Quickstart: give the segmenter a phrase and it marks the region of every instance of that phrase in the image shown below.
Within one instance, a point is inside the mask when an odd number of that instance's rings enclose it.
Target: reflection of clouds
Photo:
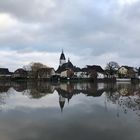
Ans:
[[[9,93],[9,97],[5,97],[4,100],[6,103],[4,107],[2,107],[6,109],[23,108],[28,108],[26,107],[32,108],[51,107],[58,106],[59,99],[57,94],[58,94],[69,101],[67,102],[72,102],[69,100],[73,100],[74,96],[75,95],[82,94],[80,93],[93,97],[97,97],[102,95],[104,91],[103,87],[103,83],[100,89],[99,87],[100,85],[92,83],[70,83],[66,84],[66,83],[57,84],[53,84],[46,82],[13,82],[9,85],[13,87],[14,88],[10,88],[8,92]],[[5,85],[2,86],[5,87]]]
[[[105,139],[112,139],[116,140],[120,139],[127,140],[135,139],[134,136],[139,139],[140,133],[139,135],[140,124],[137,122],[136,115],[132,114],[127,115],[123,115],[123,111],[119,112],[120,114],[119,118],[116,119],[117,106],[124,103],[124,107],[130,109],[136,107],[136,109],[140,109],[137,105],[139,102],[140,97],[136,89],[133,87],[134,94],[123,96],[117,91],[118,87],[117,85],[104,85],[104,88],[98,89],[99,85],[93,84],[77,84],[79,85],[71,84],[67,84],[62,90],[60,85],[55,85],[56,89],[52,94],[47,94],[39,98],[30,98],[30,89],[25,90],[22,92],[17,92],[11,87],[8,92],[8,96],[4,99],[6,103],[3,109],[7,109],[7,111],[2,111],[0,114],[0,138],[6,140],[11,140],[28,139],[33,140],[40,139],[59,140],[59,139],[63,140],[67,139],[68,140],[74,139],[79,140],[89,140],[94,139],[98,140]],[[60,112],[59,105],[59,98],[58,93],[62,96],[62,100],[72,94],[72,99],[69,104],[65,104],[65,108],[63,113]],[[89,93],[99,93],[96,91],[103,91],[105,92],[102,95],[98,97],[93,94],[89,97],[85,96],[87,94],[82,94],[82,92]],[[105,107],[105,101],[107,97],[107,104],[110,103],[107,107],[107,111]],[[51,89],[49,85],[48,83],[48,88]],[[73,95],[79,91],[75,96]],[[42,86],[46,88],[47,86]],[[110,104],[113,102],[115,104]],[[79,87],[82,87],[81,90]],[[78,89],[74,88],[78,87]],[[131,87],[128,89],[132,89]],[[51,86],[54,87],[54,85]]]
[[[37,99],[33,99],[29,98],[28,94],[27,92],[29,91],[24,91],[24,95],[19,92],[14,91],[16,90],[11,89],[12,90],[8,92],[13,93],[11,94],[7,97],[4,98],[5,104],[2,109],[10,110],[10,109],[14,110],[12,109],[18,109],[20,110],[22,108],[35,108],[33,109],[42,108],[54,107],[58,106],[56,104],[58,100],[57,91],[56,93],[55,91],[53,96],[47,95],[42,98],[38,99],[37,97]]]
[[[114,138],[112,139],[116,140],[121,139],[126,140],[124,139],[130,140],[134,138],[134,135],[139,138],[139,130],[140,126],[138,123],[136,128],[136,124],[137,122],[135,121],[127,123],[128,120],[129,122],[129,117],[122,118],[121,120],[115,119],[112,113],[115,109],[110,109],[110,112],[106,112],[103,106],[99,105],[97,101],[95,104],[95,100],[94,98],[90,99],[90,102],[85,98],[84,102],[80,102],[80,103],[67,109],[63,115],[58,113],[58,109],[54,107],[50,109],[51,108],[43,109],[45,108],[40,108],[37,110],[30,110],[30,108],[26,108],[27,112],[25,112],[21,110],[14,110],[7,112],[2,115],[0,115],[0,130],[5,129],[5,133],[4,134],[1,130],[0,132],[0,136],[5,140],[19,140],[20,138],[25,139],[29,139],[33,140],[36,139],[63,140],[67,139],[68,140],[74,139],[87,140],[95,139],[97,140]],[[12,133],[7,133],[7,132],[11,132]]]
[[[126,110],[133,110],[138,112],[140,109],[140,105],[139,107],[140,101],[139,86],[137,85],[126,84],[121,83],[121,84],[116,83],[118,84],[90,83],[66,83],[54,84],[46,82],[12,82],[11,84],[7,83],[1,84],[0,82],[1,89],[5,89],[5,86],[9,88],[7,92],[5,92],[6,96],[5,97],[3,93],[0,94],[0,98],[2,109],[10,110],[11,109],[15,109],[15,108],[20,110],[22,108],[35,108],[33,109],[39,108],[58,107],[61,102],[59,99],[60,96],[65,99],[66,102],[63,107],[64,108],[68,108],[68,106],[73,106],[82,102],[86,99],[85,95],[93,98],[97,97],[99,97],[99,104],[100,102],[102,106],[104,102],[110,104],[110,108],[115,108],[116,105],[119,105],[124,111],[126,114]],[[8,87],[13,86],[13,89]],[[90,102],[90,98],[87,98],[89,101]],[[68,101],[69,104],[67,104]],[[61,105],[60,106],[62,109]]]

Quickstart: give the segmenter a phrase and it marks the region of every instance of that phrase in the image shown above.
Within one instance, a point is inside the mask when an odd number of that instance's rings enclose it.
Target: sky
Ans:
[[[140,66],[140,23],[140,0],[27,0],[0,0],[0,67],[7,67],[11,72],[32,62],[40,62],[48,66],[52,67],[57,68],[59,64],[59,59],[62,49],[63,49],[67,59],[70,58],[70,59],[74,65],[81,67],[88,65],[100,65],[104,68],[106,64],[110,61],[115,61],[119,63],[119,65],[126,65],[138,67]]]

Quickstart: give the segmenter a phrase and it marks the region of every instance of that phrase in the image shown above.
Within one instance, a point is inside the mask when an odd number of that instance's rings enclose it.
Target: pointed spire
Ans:
[[[62,52],[60,56],[60,60],[66,60],[65,57],[63,50],[62,48]]]
[[[70,99],[69,97],[67,100],[69,105]]]
[[[63,110],[65,103],[65,99],[61,94],[59,97],[59,103],[61,111],[62,113],[63,111]]]

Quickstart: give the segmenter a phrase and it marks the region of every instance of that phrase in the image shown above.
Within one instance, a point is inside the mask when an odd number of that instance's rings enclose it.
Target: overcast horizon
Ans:
[[[31,62],[40,62],[48,66],[54,67],[56,69],[59,64],[59,59],[62,49],[63,49],[67,59],[70,58],[70,59],[74,65],[81,67],[88,65],[100,65],[104,68],[106,64],[110,61],[115,61],[119,63],[119,65],[127,65],[136,67],[140,67],[140,54],[139,56],[140,48],[139,46],[140,42],[139,35],[140,37],[140,0],[70,0],[27,0],[29,1],[21,0],[0,0],[0,57],[1,61],[0,66],[1,67],[9,68],[10,71],[13,71],[30,63]]]

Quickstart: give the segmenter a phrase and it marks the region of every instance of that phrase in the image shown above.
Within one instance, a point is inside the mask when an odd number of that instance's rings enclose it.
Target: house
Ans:
[[[4,77],[2,78],[8,77],[6,78],[11,77],[12,73],[10,72],[9,71],[7,68],[0,68],[0,78],[1,78]]]
[[[81,78],[86,77],[83,75],[86,75],[84,71],[82,69],[78,68],[74,69],[74,78]]]
[[[37,74],[37,78],[40,79],[49,79],[53,76],[55,75],[55,71],[54,68],[42,68],[38,70]]]
[[[90,71],[94,71],[97,72],[97,79],[104,79],[105,77],[105,72],[102,68],[101,66],[97,65],[87,65],[87,69]]]
[[[138,77],[140,80],[140,68],[139,66],[138,73]]]
[[[21,68],[18,69],[13,73],[12,78],[21,78],[26,79],[28,74],[27,75],[27,71]]]
[[[69,69],[67,69],[65,70],[60,73],[60,77],[63,78],[71,78],[75,75],[74,74],[73,70]]]
[[[86,67],[87,68],[78,69],[75,71],[74,72],[74,77],[78,78],[89,79],[97,79],[97,72],[95,70],[91,69],[90,69]]]
[[[138,77],[138,72],[135,68],[127,66],[121,66],[118,70],[118,77],[121,78],[134,78]]]

